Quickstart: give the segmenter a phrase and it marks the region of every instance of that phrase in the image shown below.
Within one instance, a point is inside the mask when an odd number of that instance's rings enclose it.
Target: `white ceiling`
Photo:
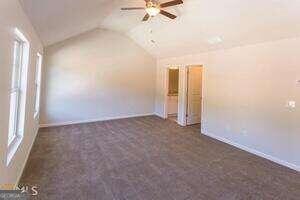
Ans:
[[[169,11],[179,16],[176,20],[170,20],[162,16],[156,17],[147,22],[140,22],[144,15],[144,11],[120,11],[120,6],[141,6],[144,4],[143,0],[22,0],[25,8],[37,31],[45,45],[49,45],[97,27],[109,29],[122,32],[130,37],[143,47],[154,56],[159,58],[173,56],[203,52],[224,48],[269,41],[292,37],[296,37],[300,36],[300,0],[295,0],[185,0],[183,5],[167,9]],[[221,38],[223,42],[215,44],[209,43],[216,38]],[[155,43],[151,42],[153,39]]]

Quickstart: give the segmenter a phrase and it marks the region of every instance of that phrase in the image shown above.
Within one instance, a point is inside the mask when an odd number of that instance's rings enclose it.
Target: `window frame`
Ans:
[[[29,42],[23,34],[16,27],[14,31],[13,48],[13,62],[11,78],[10,94],[10,102],[9,109],[10,107],[9,118],[9,125],[7,145],[8,149],[7,156],[7,165],[8,165],[16,152],[23,138],[25,125],[26,105],[27,83],[27,78],[29,61],[30,51],[30,46]]]
[[[34,118],[37,119],[39,118],[40,106],[41,87],[42,69],[42,67],[43,57],[41,53],[37,53],[36,65],[35,80],[35,99],[34,114]]]
[[[10,98],[10,115],[9,128],[9,132],[8,145],[10,145],[17,136],[18,138],[18,128],[19,114],[18,116],[19,111],[21,94],[21,88],[20,82],[22,70],[22,56],[23,48],[22,41],[21,41],[17,38],[15,38],[14,41],[13,72],[11,81],[12,81],[11,85]]]

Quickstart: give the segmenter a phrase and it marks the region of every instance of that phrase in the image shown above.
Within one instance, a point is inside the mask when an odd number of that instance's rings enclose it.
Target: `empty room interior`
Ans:
[[[0,0],[0,199],[79,200],[290,200],[300,200],[300,0],[85,0]]]

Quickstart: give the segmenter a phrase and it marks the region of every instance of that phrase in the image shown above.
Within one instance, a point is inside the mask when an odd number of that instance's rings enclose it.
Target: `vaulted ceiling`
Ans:
[[[109,29],[121,32],[129,36],[154,56],[159,58],[210,51],[213,50],[276,40],[280,39],[300,36],[300,0],[294,0],[190,0],[183,0],[184,4],[176,7],[168,8],[167,10],[179,16],[176,20],[170,20],[161,15],[153,18],[147,22],[140,22],[145,13],[143,10],[135,11],[120,11],[121,6],[144,6],[144,0],[21,0],[24,8],[45,45],[49,45],[82,33],[92,29],[99,28]],[[169,0],[159,0],[162,2]]]

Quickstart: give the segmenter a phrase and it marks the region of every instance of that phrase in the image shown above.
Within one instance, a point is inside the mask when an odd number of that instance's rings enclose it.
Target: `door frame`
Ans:
[[[179,66],[173,65],[175,66],[170,66],[166,67],[164,73],[165,81],[164,86],[165,84],[164,95],[164,119],[167,119],[168,117],[168,103],[169,95],[168,97],[169,85],[169,70],[172,69],[179,69],[179,83],[180,81],[180,66]],[[181,91],[178,91],[178,102],[179,100],[179,92]],[[179,101],[178,104],[179,105]],[[177,107],[179,108],[179,106]]]
[[[179,70],[179,80],[178,99],[178,110],[177,123],[182,126],[186,126],[184,117],[185,115],[185,109],[182,105],[186,104],[185,103],[185,98],[184,98],[186,91],[185,93],[186,85],[185,87],[186,75],[186,67],[181,65],[169,65],[165,67],[164,72],[164,107],[163,118],[166,119],[168,118],[168,98],[169,78],[169,69],[172,68],[178,68]]]
[[[168,118],[168,91],[169,77],[169,73],[168,73],[170,68],[175,67],[179,68],[179,82],[178,101],[178,114],[177,123],[182,126],[186,126],[187,124],[187,115],[186,117],[187,111],[187,98],[188,92],[187,94],[188,84],[188,68],[191,66],[199,66],[203,67],[203,74],[204,72],[204,66],[200,64],[194,64],[190,65],[169,65],[165,67],[164,72],[164,103],[163,110],[164,108],[163,114],[163,118],[166,119]],[[203,88],[204,76],[202,75],[203,80],[202,81],[202,101],[201,105],[202,109],[202,114],[203,112]]]

